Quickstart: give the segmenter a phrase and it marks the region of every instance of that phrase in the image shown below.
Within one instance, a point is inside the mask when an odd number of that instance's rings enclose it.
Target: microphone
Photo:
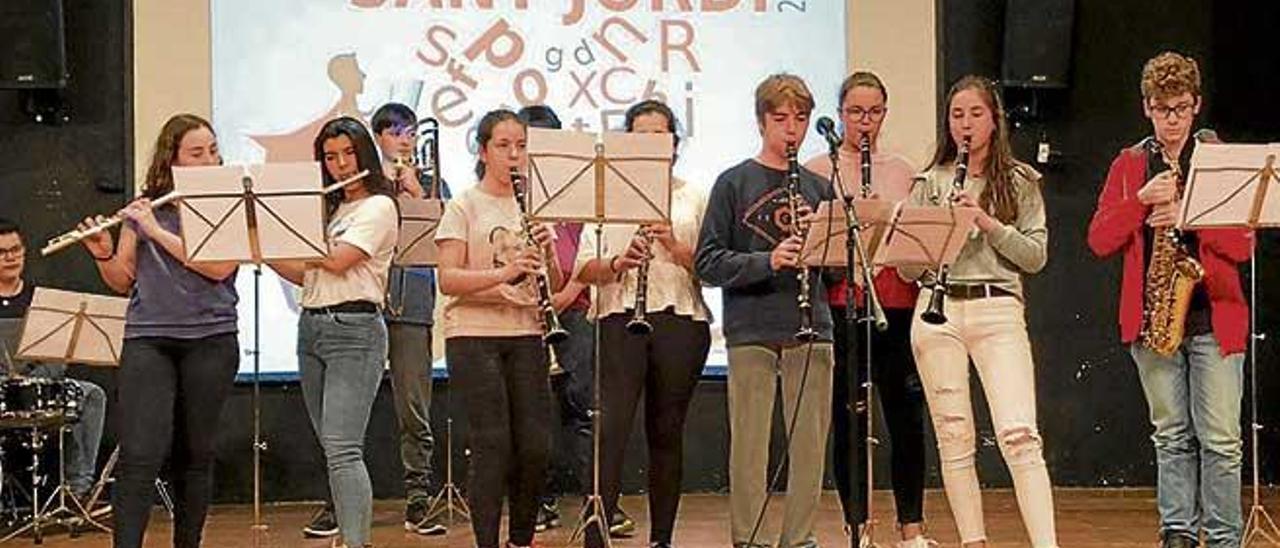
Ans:
[[[1203,128],[1194,133],[1193,137],[1195,141],[1203,143],[1220,143],[1222,142],[1217,133],[1213,129]],[[821,119],[818,123],[821,124]]]
[[[831,118],[823,116],[816,121],[816,129],[819,134],[824,137],[832,153],[838,150],[843,139],[836,133],[835,125]]]

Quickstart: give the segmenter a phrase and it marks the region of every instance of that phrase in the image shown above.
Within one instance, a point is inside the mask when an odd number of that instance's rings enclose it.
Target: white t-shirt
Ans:
[[[367,259],[360,261],[341,274],[335,274],[318,267],[312,267],[305,271],[301,304],[305,308],[318,308],[350,301],[366,301],[381,305],[384,301],[389,270],[398,236],[398,215],[395,202],[387,196],[375,195],[352,202],[345,202],[336,209],[326,229],[330,248],[339,243],[346,243],[359,249],[367,255]]]
[[[711,313],[703,300],[700,284],[689,270],[675,263],[671,253],[661,244],[655,241],[651,248],[654,256],[649,265],[645,312],[658,312],[669,308],[676,314],[700,321],[710,321]],[[673,179],[671,208],[672,232],[675,239],[696,249],[707,198],[701,190],[678,179]],[[639,269],[632,268],[610,283],[599,286],[599,316],[621,313],[634,308]],[[607,225],[602,230],[603,242],[600,258],[605,259],[625,252],[638,229],[637,225]],[[596,238],[594,225],[585,225],[581,234],[575,268],[575,273],[596,257]],[[597,308],[593,305],[593,317]]]

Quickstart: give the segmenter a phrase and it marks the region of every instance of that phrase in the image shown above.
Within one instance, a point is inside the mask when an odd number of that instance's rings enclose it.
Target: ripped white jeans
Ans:
[[[974,417],[970,392],[970,357],[977,371],[989,405],[998,445],[1012,477],[1021,514],[1032,546],[1039,548],[1056,546],[1055,522],[1050,479],[1047,472],[1036,417],[1035,373],[1022,302],[1011,295],[971,299],[946,298],[945,306],[946,324],[932,325],[922,321],[918,313],[926,308],[931,291],[921,291],[912,327],[912,347],[924,387],[936,435],[944,487],[962,542],[966,543],[986,540],[981,495],[975,463],[976,443]]]

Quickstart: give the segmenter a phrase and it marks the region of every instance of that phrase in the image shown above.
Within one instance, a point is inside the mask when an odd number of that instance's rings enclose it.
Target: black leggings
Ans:
[[[114,546],[118,548],[141,547],[155,497],[154,481],[168,455],[170,459],[174,506],[173,546],[180,548],[199,547],[212,490],[212,473],[220,413],[233,384],[239,361],[239,348],[236,334],[232,333],[197,339],[154,337],[126,339],[123,345],[118,382],[119,432],[120,456],[112,502],[115,515]]]
[[[684,428],[687,411],[709,350],[710,340],[708,324],[668,312],[647,314],[654,331],[648,336],[632,335],[624,328],[631,314],[613,314],[601,320],[601,399],[602,421],[601,489],[606,510],[611,514],[617,511],[622,471],[636,410],[643,394],[649,467],[650,542],[671,542],[681,490]],[[587,546],[596,547],[602,544],[597,529],[593,528],[587,534]]]
[[[550,443],[550,393],[548,377],[548,356],[539,336],[517,337],[456,337],[446,340],[446,356],[452,388],[457,390],[464,402],[469,429],[468,440],[472,453],[468,474],[468,492],[473,530],[478,548],[498,548],[504,495],[509,499],[509,535],[511,544],[524,546],[532,543],[539,491],[543,484]]]
[[[913,311],[909,309],[885,309],[889,327],[885,332],[874,332],[872,343],[875,391],[878,395],[890,440],[891,477],[898,524],[923,522],[923,507],[926,407],[925,396],[910,347],[910,329]],[[866,340],[865,323],[857,326],[858,352],[854,360],[849,360],[844,308],[833,308],[836,362],[833,383],[833,423],[834,474],[846,523],[855,526],[866,521],[866,404],[864,383],[866,379]],[[856,383],[852,383],[848,368],[857,366]],[[851,393],[856,393],[856,411],[851,408]],[[851,462],[856,463],[852,471],[853,477],[849,478]]]

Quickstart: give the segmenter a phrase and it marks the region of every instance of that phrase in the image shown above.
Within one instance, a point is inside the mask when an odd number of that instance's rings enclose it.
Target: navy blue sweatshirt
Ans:
[[[770,255],[773,249],[790,235],[791,213],[785,188],[786,172],[767,167],[750,158],[725,171],[718,177],[710,195],[695,257],[696,273],[705,284],[722,288],[724,307],[724,334],[728,346],[794,342],[799,323],[797,300],[799,285],[796,269],[785,269],[775,272],[770,265]],[[819,269],[810,268],[810,301],[813,307],[812,325],[823,341],[832,341],[832,322]],[[801,167],[799,188],[804,199],[815,210],[817,202],[832,199],[830,183],[808,170]]]

